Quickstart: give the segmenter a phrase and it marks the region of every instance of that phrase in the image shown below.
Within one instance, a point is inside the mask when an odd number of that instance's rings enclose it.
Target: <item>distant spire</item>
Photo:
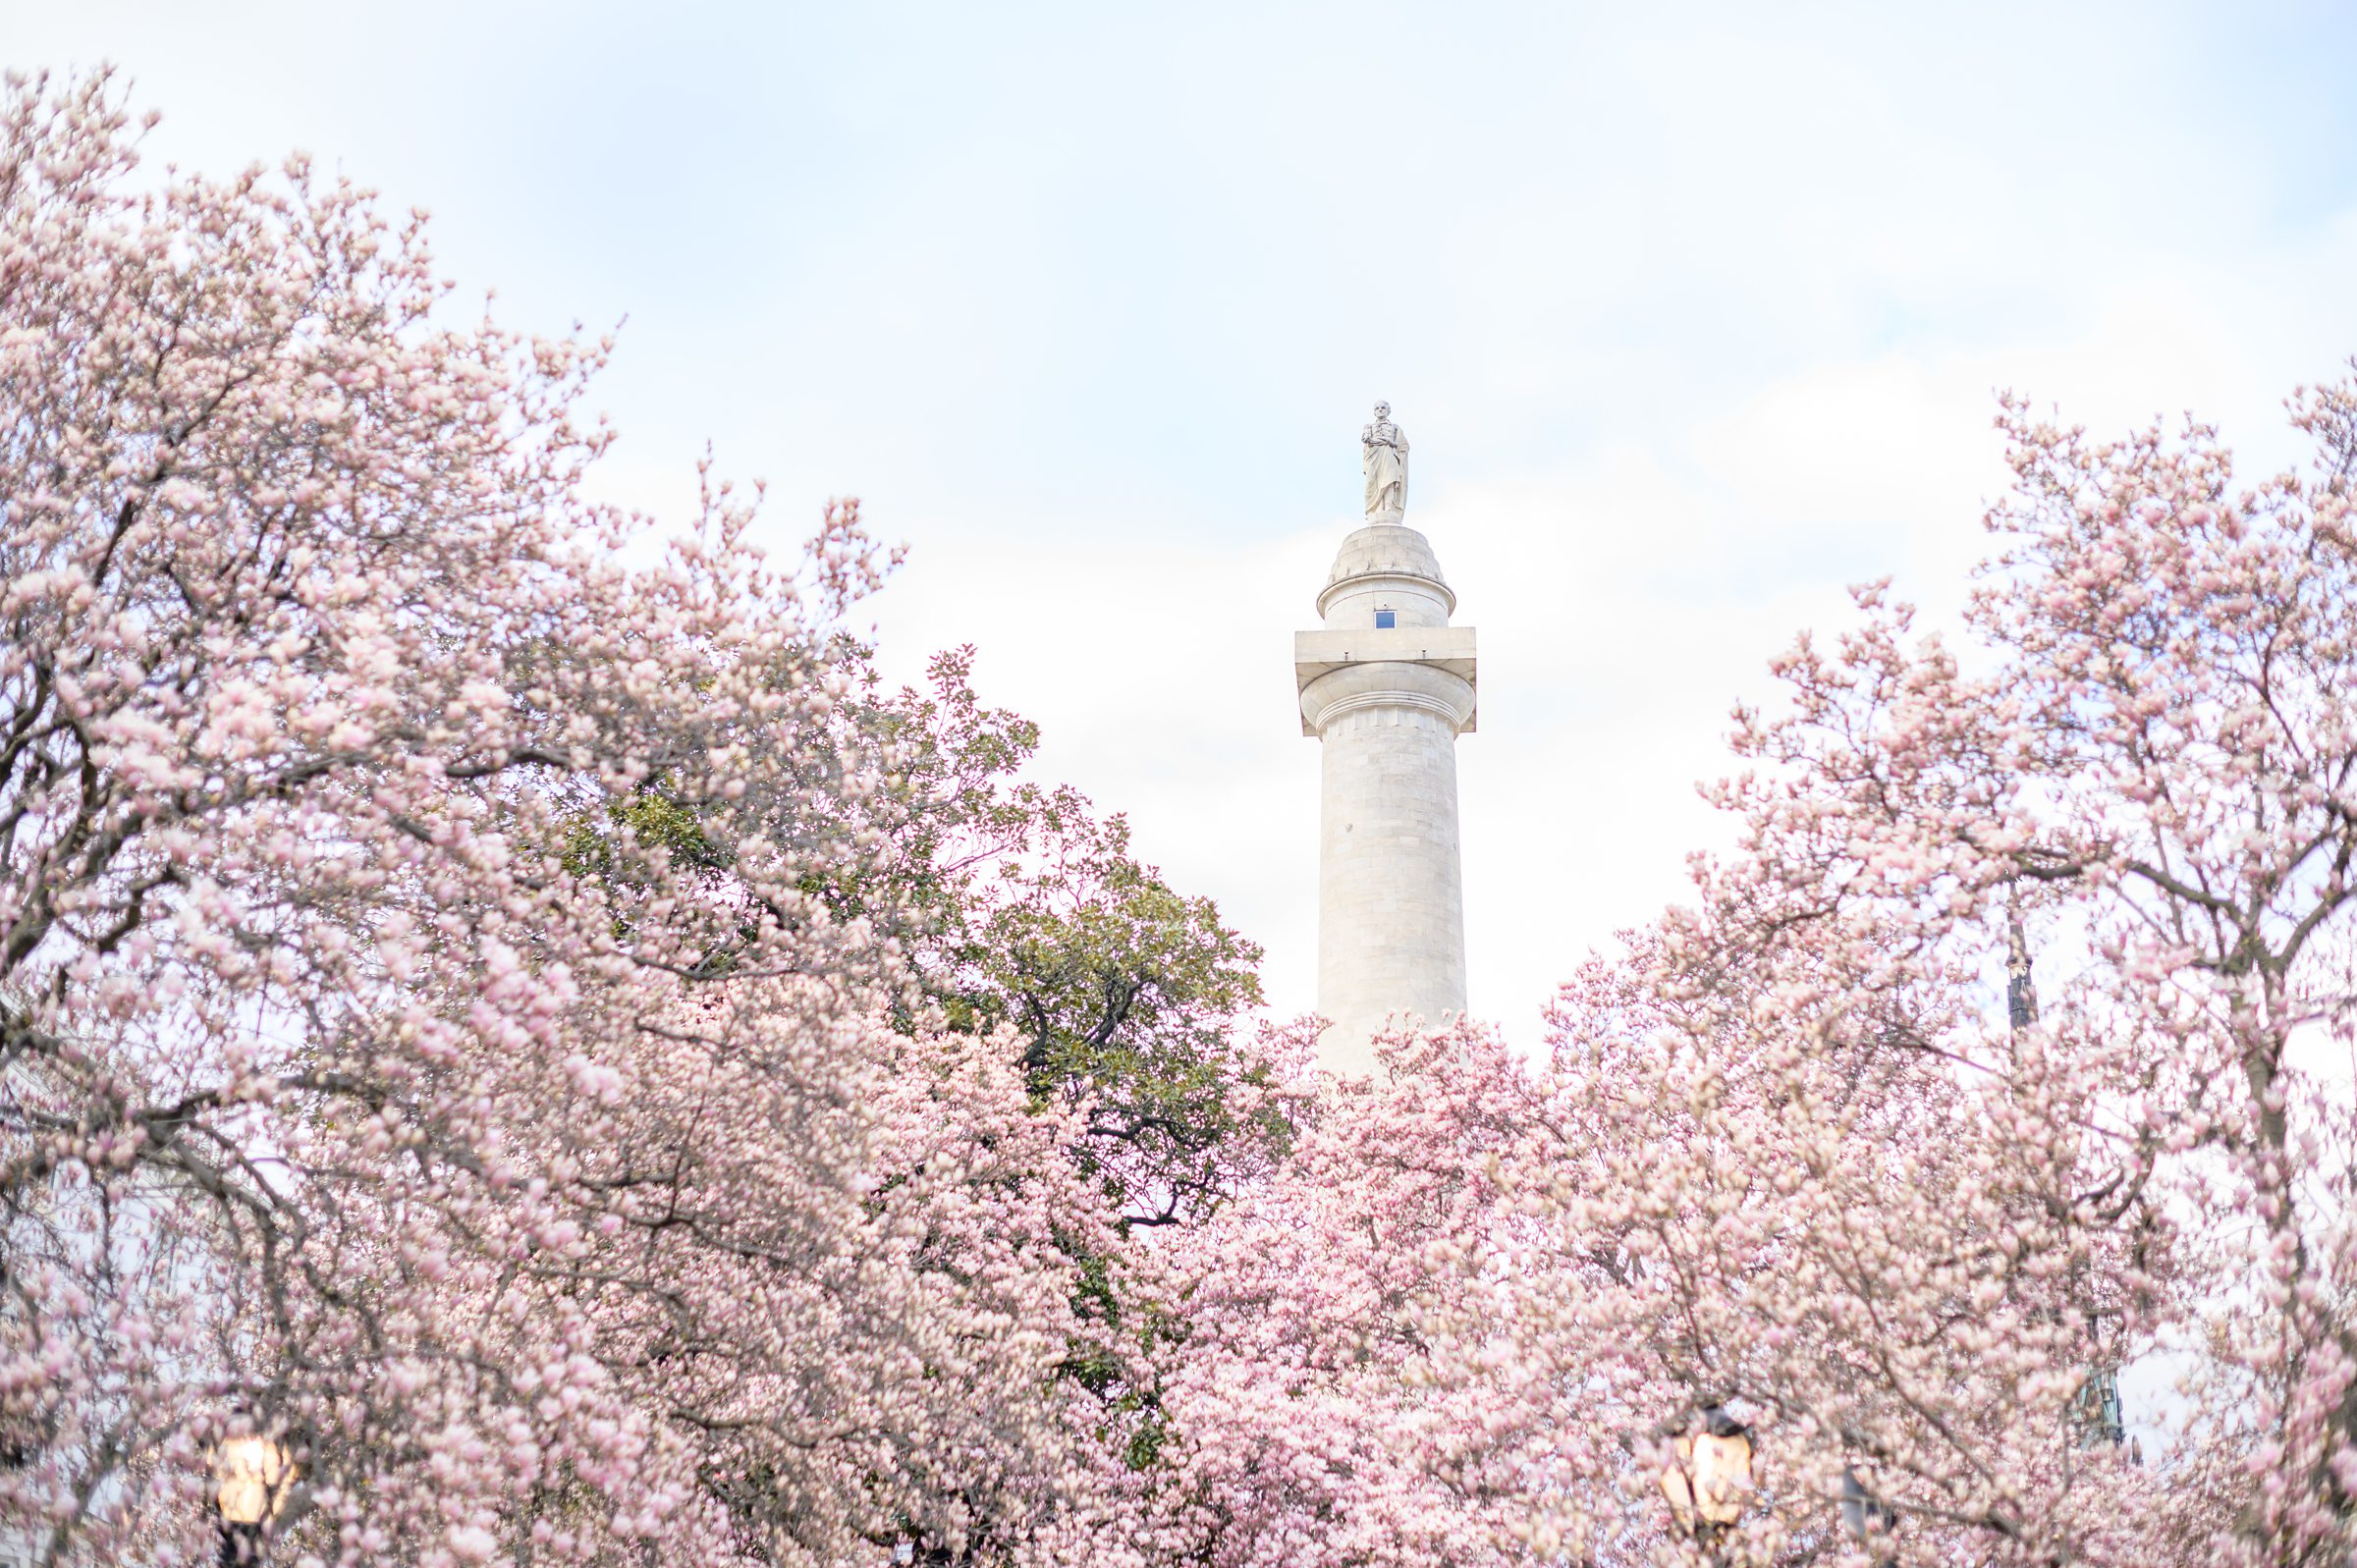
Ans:
[[[2009,913],[2008,971],[2008,1006],[2010,1027],[2015,1030],[2026,1029],[2038,1020],[2038,1004],[2023,922],[2016,908]]]

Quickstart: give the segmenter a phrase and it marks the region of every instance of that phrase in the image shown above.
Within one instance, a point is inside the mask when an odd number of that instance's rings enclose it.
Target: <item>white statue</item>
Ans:
[[[1374,422],[1363,428],[1362,437],[1366,515],[1371,521],[1380,518],[1397,521],[1403,513],[1407,473],[1408,443],[1398,425],[1392,421],[1390,404],[1379,402],[1374,407]]]

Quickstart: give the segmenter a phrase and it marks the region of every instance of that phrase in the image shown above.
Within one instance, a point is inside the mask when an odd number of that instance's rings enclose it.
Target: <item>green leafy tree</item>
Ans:
[[[937,656],[926,687],[874,698],[855,720],[897,762],[894,852],[885,856],[893,907],[909,953],[914,1005],[939,1007],[957,1028],[1017,1031],[1033,1094],[1082,1106],[1089,1144],[1083,1151],[1127,1225],[1165,1225],[1201,1217],[1247,1172],[1261,1168],[1286,1137],[1279,1054],[1266,1035],[1240,1027],[1243,1015],[1262,1002],[1259,946],[1223,922],[1212,898],[1179,892],[1133,853],[1124,817],[1097,815],[1079,791],[1018,779],[1040,741],[1035,724],[980,702],[971,683],[971,648]]]
[[[923,686],[887,690],[866,647],[843,646],[851,684],[814,723],[827,733],[801,749],[827,777],[804,781],[837,817],[825,824],[778,823],[777,836],[799,843],[835,839],[858,851],[807,875],[802,891],[836,924],[865,920],[899,952],[906,969],[899,1021],[909,1031],[935,1013],[962,1032],[1016,1031],[1033,1096],[1083,1111],[1086,1143],[1079,1152],[1127,1226],[1173,1225],[1205,1217],[1242,1177],[1265,1166],[1287,1138],[1280,1037],[1242,1027],[1243,1016],[1262,1002],[1259,946],[1223,922],[1212,898],[1181,893],[1134,855],[1124,816],[1099,816],[1079,790],[1019,778],[1040,744],[1036,724],[982,702],[973,688],[971,647],[938,654]],[[629,799],[582,820],[575,843],[576,869],[620,868],[651,853],[676,867],[719,863],[695,815],[655,776]],[[883,779],[882,789],[860,793],[863,779]]]

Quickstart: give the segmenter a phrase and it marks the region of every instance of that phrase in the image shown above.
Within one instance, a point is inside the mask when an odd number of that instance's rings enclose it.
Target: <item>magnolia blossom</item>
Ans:
[[[1858,591],[1859,623],[1827,646],[1805,636],[1778,663],[1784,702],[1734,716],[1740,773],[1710,790],[1741,826],[1735,852],[1696,863],[1694,900],[1582,968],[1557,1000],[1550,1059],[1525,1064],[1474,1028],[1393,1038],[1376,1080],[1330,1093],[1270,1186],[1190,1239],[1180,1261],[1190,1329],[1163,1398],[1168,1471],[1140,1488],[1141,1539],[1220,1564],[1473,1562],[2343,1564],[2357,1545],[2357,1018],[2350,904],[2357,852],[2357,553],[2348,488],[2357,471],[2357,387],[2298,395],[2292,416],[2319,444],[2315,467],[2240,489],[2208,427],[2102,444],[2004,404],[2017,488],[1989,517],[2000,547],[1978,581],[1959,645],[1922,634],[1883,583]],[[1704,1528],[1672,1506],[1708,1412],[1749,1427],[1754,1484],[1736,1520]],[[2170,1390],[2128,1442],[2114,1405],[2121,1374]]]
[[[609,435],[576,408],[606,346],[459,322],[415,218],[389,222],[366,192],[298,162],[230,179],[141,178],[117,89],[104,79],[12,81],[0,98],[0,1521],[54,1562],[209,1561],[211,1474],[226,1443],[265,1438],[294,1468],[269,1523],[278,1561],[870,1562],[896,1541],[1001,1559],[1086,1500],[1100,1398],[1065,1374],[1106,1334],[1084,1273],[1120,1252],[1110,1208],[1075,1159],[1085,1105],[1036,1106],[1015,1043],[910,1009],[884,855],[924,803],[897,785],[905,746],[847,715],[863,657],[840,618],[886,568],[848,506],[832,510],[800,563],[772,564],[747,542],[752,507],[708,476],[695,527],[667,535],[580,495]]]
[[[1713,1562],[2326,1565],[2357,1551],[2356,720],[2356,389],[2294,398],[2317,466],[2242,487],[2207,427],[2103,443],[2004,405],[2016,477],[1957,642],[1923,635],[1884,583],[1859,590],[1854,626],[1780,658],[1781,703],[1734,715],[1733,852],[1695,862],[1693,898],[1574,972],[1535,1063],[1473,1024],[1394,1033],[1373,1079],[1299,1085],[1309,1026],[1237,1031],[1257,949],[1153,877],[1069,793],[991,784],[1029,752],[1024,726],[976,709],[953,655],[929,696],[883,697],[843,615],[889,565],[842,506],[790,565],[751,548],[752,503],[707,473],[693,527],[669,532],[582,498],[608,434],[576,410],[606,346],[456,323],[422,229],[307,167],[142,181],[118,91],[102,77],[0,92],[0,1523],[55,1563],[203,1560],[230,1456],[272,1453],[254,1522],[286,1562],[880,1563],[1305,1565]],[[2122,1441],[2120,1377],[2177,1384]]]

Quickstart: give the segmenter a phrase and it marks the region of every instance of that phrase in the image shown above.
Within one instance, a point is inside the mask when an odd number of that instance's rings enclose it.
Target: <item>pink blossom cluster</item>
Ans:
[[[1693,861],[1693,898],[1574,971],[1538,1062],[1464,1021],[1390,1037],[1374,1079],[1300,1085],[1308,1026],[1221,1037],[1257,955],[1043,793],[1044,841],[945,767],[968,709],[912,696],[882,726],[846,612],[890,566],[842,506],[790,568],[752,547],[754,502],[707,473],[693,528],[670,533],[583,497],[609,433],[578,410],[606,346],[458,323],[423,232],[307,165],[137,183],[137,135],[105,76],[0,91],[0,1523],[55,1563],[195,1562],[215,1550],[209,1499],[227,1440],[264,1436],[290,1458],[266,1526],[274,1562],[870,1563],[1294,1565],[1784,1563],[2328,1565],[2357,1552],[2357,733],[2350,683],[2357,639],[2357,386],[2296,396],[2317,464],[2244,485],[2206,426],[2103,442],[2004,402],[2015,480],[1958,635],[1928,636],[1882,583],[1858,591],[1856,624],[1779,659],[1780,703],[1734,714],[1733,850]],[[1164,999],[1152,1048],[1203,1080],[1101,1104],[1107,1042],[951,1026],[939,1002],[994,955],[912,950],[938,910],[902,902],[939,864],[980,866],[969,941],[1037,948],[1069,926],[1109,951],[1168,942],[1221,999]],[[1749,1458],[1730,1520],[1704,1519],[1664,1470],[1696,1463],[1699,1435]],[[1067,896],[1073,869],[1128,884],[1120,912]],[[1232,1159],[1200,1134],[1226,1115],[1270,1135]],[[910,857],[954,830],[964,859]]]
[[[837,508],[798,565],[773,566],[747,541],[753,507],[717,480],[681,536],[583,499],[579,483],[610,438],[577,405],[606,346],[459,322],[415,217],[390,224],[366,192],[299,161],[218,182],[171,172],[141,187],[119,90],[103,78],[13,81],[0,95],[0,1518],[53,1562],[198,1561],[213,1552],[209,1473],[224,1438],[258,1433],[290,1452],[301,1485],[273,1500],[272,1550],[284,1562],[867,1562],[904,1538],[956,1552],[1033,1536],[1089,1473],[1064,1364],[1102,1331],[1079,1305],[1078,1261],[1117,1251],[1111,1217],[1073,1160],[1070,1111],[1037,1106],[1010,1048],[897,1012],[906,969],[884,923],[825,895],[873,872],[907,811],[895,748],[844,718],[862,670],[840,618],[888,564]],[[694,852],[627,817],[651,790],[697,832]]]
[[[1271,1187],[1188,1240],[1191,1340],[1164,1394],[1176,1462],[1143,1498],[1158,1549],[1225,1565],[1481,1562],[2344,1564],[2357,1549],[2357,880],[2356,383],[2297,395],[2291,415],[2318,442],[2315,466],[2239,488],[2210,428],[2101,443],[2004,402],[2016,488],[1988,519],[1999,540],[1955,643],[1923,633],[1882,583],[1858,591],[1859,623],[1827,646],[1805,636],[1780,662],[1781,705],[1734,714],[1739,773],[1709,791],[1741,828],[1733,853],[1694,861],[1694,899],[1584,966],[1557,1000],[1550,1059],[1525,1064],[1474,1027],[1393,1040],[1381,1079],[1328,1096]],[[1660,1484],[1710,1411],[1748,1430],[1752,1488],[1731,1525],[1682,1523]]]

